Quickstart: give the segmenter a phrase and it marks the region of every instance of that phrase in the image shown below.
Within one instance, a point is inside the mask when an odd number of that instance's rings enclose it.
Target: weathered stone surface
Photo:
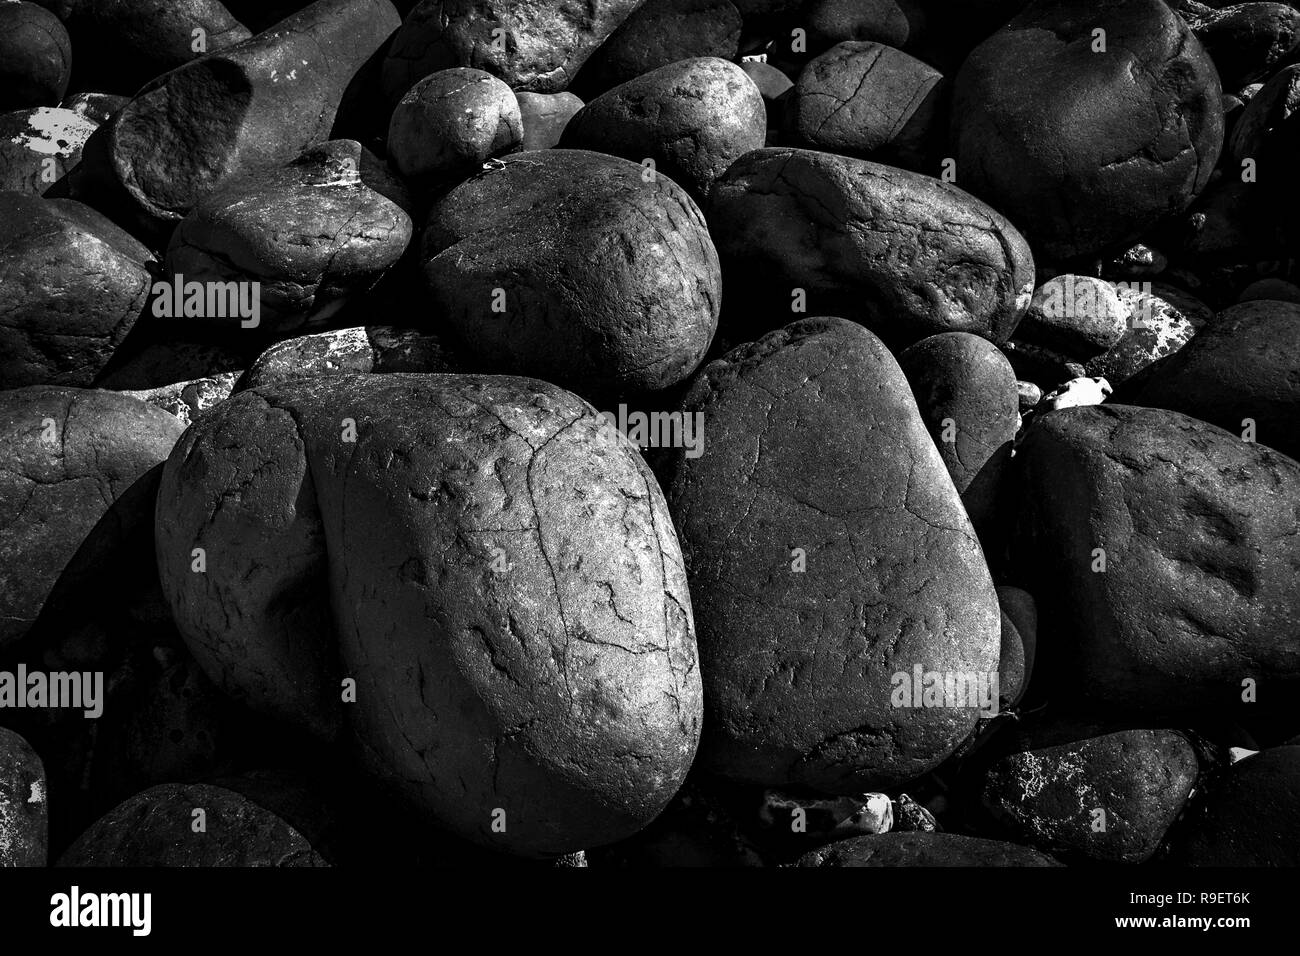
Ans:
[[[73,843],[57,862],[59,867],[320,867],[328,865],[303,835],[283,819],[236,792],[209,784],[164,784],[145,791],[125,801],[95,823]],[[195,833],[196,810],[203,810],[204,830]]]
[[[1117,292],[1124,315],[1124,332],[1117,342],[1103,353],[1087,360],[1084,367],[1089,376],[1105,378],[1112,387],[1118,388],[1160,360],[1180,350],[1190,342],[1205,322],[1204,316],[1195,310],[1195,302],[1183,307],[1165,297],[1168,293],[1121,287]]]
[[[62,22],[52,13],[31,2],[0,2],[0,112],[40,106],[53,106],[61,100],[69,84],[72,49],[68,34]]]
[[[1003,523],[998,518],[997,506],[1004,473],[1009,463],[1018,423],[1015,375],[1005,355],[989,341],[969,333],[953,332],[925,338],[900,354],[899,363],[910,384],[926,426],[982,541],[991,542]]]
[[[1050,349],[1079,360],[1085,360],[1107,351],[1118,343],[1127,329],[1130,312],[1122,304],[1118,293],[1112,284],[1089,276],[1063,275],[1049,280],[1036,290],[1029,309],[1017,327],[1016,339]]]
[[[50,107],[37,107],[0,115],[0,190],[42,195],[79,163],[85,142],[98,127],[98,123],[70,110]]]
[[[1117,404],[1057,411],[1036,421],[1016,450],[1023,481],[1016,557],[1020,575],[1033,591],[1056,658],[1056,696],[1086,699],[1098,712],[1155,715],[1223,712],[1241,707],[1244,678],[1269,687],[1272,704],[1285,707],[1300,687],[1300,594],[1293,585],[1300,563],[1295,502],[1300,498],[1300,462],[1175,412]]]
[[[369,768],[425,814],[477,843],[525,856],[551,856],[627,837],[649,822],[677,790],[693,758],[699,731],[700,691],[690,606],[678,545],[661,494],[636,450],[577,397],[540,381],[503,377],[393,374],[320,376],[242,392],[192,426],[167,462],[158,499],[158,556],[163,588],[187,645],[218,685],[256,707],[328,736],[347,718]],[[339,702],[343,676],[356,680],[355,704]],[[192,573],[194,547],[206,548],[207,573]],[[506,811],[507,832],[493,830],[494,807]],[[346,418],[355,423],[355,441],[340,440]]]
[[[1248,2],[1228,5],[1191,21],[1196,36],[1214,62],[1225,90],[1238,90],[1249,84],[1267,80],[1281,66],[1294,61],[1300,49],[1300,11],[1284,2]]]
[[[327,374],[353,372],[375,373],[388,372],[420,372],[439,373],[466,371],[462,363],[437,337],[412,330],[376,326],[339,329],[284,340],[266,350],[253,364],[239,383],[240,391],[298,378],[311,378]]]
[[[1129,730],[1060,743],[1040,741],[1029,734],[986,771],[981,786],[981,803],[1009,838],[1063,858],[1080,858],[1103,863],[1142,863],[1152,856],[1184,806],[1196,782],[1198,767],[1193,747],[1183,735],[1173,730]]]
[[[874,158],[882,162],[920,170],[927,165],[943,132],[941,120],[946,120],[947,85],[941,72],[899,50],[874,42],[841,42],[811,61],[799,76],[785,121],[795,141],[810,148],[854,156]]]
[[[1011,224],[998,213],[956,187],[921,175],[857,159],[800,149],[766,148],[742,156],[713,187],[708,206],[709,223],[727,274],[727,289],[766,303],[791,301],[792,290],[804,289],[808,313],[838,314],[864,323],[892,345],[906,346],[928,335],[951,331],[973,332],[998,344],[1007,341],[1028,305],[1035,281],[1031,250]]]
[[[919,665],[928,670],[992,674],[997,668],[999,638],[997,601],[980,546],[898,365],[874,335],[845,319],[805,319],[713,362],[700,373],[683,402],[684,412],[702,414],[707,446],[697,459],[676,450],[663,472],[665,490],[682,542],[695,606],[708,713],[700,761],[711,772],[765,786],[801,785],[832,793],[856,793],[895,785],[925,773],[944,759],[976,723],[976,708],[892,707],[893,676]]]
[[[744,154],[762,147],[766,136],[766,109],[757,87],[739,66],[713,56],[677,61],[623,83],[591,100],[567,123],[560,145],[565,148],[594,150],[619,156],[638,163],[653,159],[656,174],[664,174],[700,200],[707,195],[714,181]]]
[[[78,87],[91,87],[130,96],[151,80],[206,53],[216,53],[250,38],[251,34],[219,0],[76,0],[66,21],[76,54],[75,74]]]
[[[585,105],[580,98],[569,92],[546,94],[521,92],[516,94],[523,129],[522,150],[535,150],[548,149],[557,146],[570,119]]]
[[[607,391],[660,389],[678,383],[698,367],[715,332],[721,292],[718,260],[703,217],[690,197],[666,176],[647,183],[638,164],[586,151],[548,150],[514,156],[462,184],[433,205],[423,238],[423,275],[437,311],[471,359],[494,371],[536,375],[594,396]]]
[[[146,303],[151,285],[149,250],[102,215],[77,201],[0,192],[0,285],[5,291],[0,303],[0,388],[14,388],[31,384],[89,385],[137,320]]]
[[[1034,867],[1060,865],[1051,857],[1024,846],[957,834],[917,832],[858,837],[838,842],[810,852],[800,858],[797,865],[803,867]]]
[[[320,0],[272,28],[230,48],[195,59],[147,84],[88,144],[73,195],[87,195],[145,231],[162,236],[225,179],[233,175],[277,167],[294,159],[307,147],[328,140],[343,95],[358,72],[399,25],[398,17],[389,0]]]
[[[1263,299],[1230,307],[1167,362],[1161,365],[1129,400],[1137,405],[1171,409],[1211,423],[1241,436],[1253,421],[1253,439],[1300,461],[1300,305]]]
[[[741,32],[741,15],[731,0],[646,0],[629,15],[592,54],[574,82],[589,98],[658,68],[680,60],[702,57],[735,58],[739,48]]]
[[[504,80],[512,89],[544,93],[562,92],[591,54],[641,4],[641,0],[601,0],[580,6],[548,0],[423,0],[408,14],[394,39],[383,68],[384,92],[393,103],[421,78],[439,70],[463,66],[484,70]],[[504,30],[504,50],[494,39],[493,30]]]
[[[479,69],[454,68],[433,73],[412,86],[396,105],[388,130],[388,151],[394,165],[405,176],[415,181],[461,179],[476,171],[486,160],[519,150],[524,136],[519,104],[511,89],[502,81]]]
[[[182,275],[185,282],[258,282],[259,327],[274,331],[287,331],[327,318],[351,295],[371,288],[406,250],[413,232],[405,189],[384,164],[353,140],[338,140],[315,146],[286,166],[231,178],[197,204],[172,234],[163,269],[164,276]],[[243,316],[173,317],[173,322],[238,325]]]
[[[1222,147],[1223,125],[1220,83],[1212,62],[1183,20],[1159,0],[1036,0],[969,55],[956,78],[952,115],[958,182],[1005,213],[1027,236],[1040,258],[1060,260],[1138,238],[1153,222],[1182,211],[1207,184]],[[1096,28],[1105,31],[1106,52],[1094,52]]]
[[[0,868],[15,867],[44,867],[47,863],[48,833],[48,794],[44,769],[39,757],[23,737],[0,726]]]
[[[171,414],[183,425],[188,426],[206,412],[230,396],[239,377],[235,371],[199,379],[179,382],[146,390],[126,391],[122,393]]]
[[[0,647],[22,636],[34,621],[57,577],[108,506],[145,472],[166,457],[183,428],[173,417],[134,399],[108,392],[46,386],[36,386],[0,392],[0,493],[3,534],[0,538]]]

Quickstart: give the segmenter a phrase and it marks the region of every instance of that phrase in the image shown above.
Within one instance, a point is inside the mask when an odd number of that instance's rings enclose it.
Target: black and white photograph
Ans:
[[[676,897],[694,920],[749,928],[874,912],[932,933],[971,918],[1150,942],[1200,934],[1227,948],[1288,926],[1300,831],[1300,3],[1160,0],[0,0],[0,918],[7,940],[175,941],[337,942],[329,914],[360,906],[368,935],[440,925],[528,924],[499,901],[472,918],[454,896],[532,899],[569,947],[590,913]]]

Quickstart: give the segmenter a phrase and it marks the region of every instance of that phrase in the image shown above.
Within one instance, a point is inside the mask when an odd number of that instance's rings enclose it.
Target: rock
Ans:
[[[776,790],[766,790],[759,816],[766,827],[790,831],[797,820],[801,828],[793,831],[811,838],[822,840],[836,840],[863,834],[877,834],[889,832],[893,825],[892,803],[887,795],[879,793],[826,798],[813,798],[793,796]]]
[[[1078,377],[1067,382],[1044,397],[1040,406],[1040,410],[1048,412],[1077,407],[1100,405],[1108,399],[1113,391],[1108,381],[1100,377]]]
[[[1028,593],[1015,588],[1000,585],[997,589],[1001,615],[1001,650],[999,668],[999,711],[1015,709],[1024,697],[1031,678],[1036,651],[1036,627],[1037,617],[1032,598]]]
[[[60,573],[109,505],[146,471],[165,458],[183,429],[174,418],[141,402],[114,393],[47,386],[36,386],[0,392],[0,429],[4,462],[0,472],[0,497],[4,502],[4,533],[0,540],[0,650],[23,635],[35,620]]]
[[[786,95],[793,89],[793,81],[783,72],[765,61],[746,60],[740,64],[742,69],[759,90],[763,100],[769,131],[782,128],[786,101],[790,98]]]
[[[421,0],[404,20],[393,41],[383,65],[383,85],[386,96],[394,103],[420,79],[436,71],[456,67],[471,67],[489,72],[517,91],[551,93],[563,91],[595,50],[641,5],[641,0],[610,0],[589,6],[574,6],[551,0],[520,5],[504,0],[484,0],[478,4],[458,0]]]
[[[0,284],[6,292],[0,306],[0,388],[14,388],[31,384],[89,385],[137,320],[151,290],[150,251],[102,215],[74,200],[46,199],[7,191],[0,194]]]
[[[116,353],[113,360],[96,381],[96,387],[117,391],[146,391],[171,386],[178,380],[183,382],[206,378],[216,378],[227,372],[242,373],[247,361],[241,349],[230,344],[198,341],[161,337],[125,354],[127,350],[126,345]]]
[[[1133,394],[1126,397],[1132,404],[1173,410],[1213,424],[1241,437],[1250,426],[1250,438],[1298,460],[1300,455],[1300,304],[1263,300],[1247,302],[1231,307],[1167,361]]]
[[[437,72],[417,82],[399,101],[393,113],[388,132],[388,151],[393,163],[403,175],[417,182],[464,179],[479,168],[486,160],[517,151],[523,143],[523,128],[519,105],[513,92],[504,82],[478,69],[455,68]]]
[[[1024,846],[963,835],[946,833],[910,832],[856,837],[808,852],[795,864],[801,867],[1039,867],[1060,865],[1051,857]]]
[[[714,361],[699,374],[682,403],[683,413],[700,416],[709,445],[699,458],[674,450],[661,475],[685,555],[694,605],[708,712],[699,766],[731,779],[769,787],[801,786],[832,794],[860,793],[909,781],[939,764],[976,723],[976,709],[961,702],[949,707],[892,707],[897,674],[910,678],[914,665],[943,672],[991,674],[999,653],[996,597],[978,541],[898,365],[873,334],[843,319],[805,319]]]
[[[1016,384],[1019,412],[1023,414],[1031,410],[1041,401],[1043,393],[1040,387],[1032,382],[1024,381],[1017,381]]]
[[[180,382],[147,390],[125,391],[121,393],[158,408],[177,418],[183,426],[188,426],[202,415],[230,396],[239,377],[238,372],[226,372],[215,376]]]
[[[996,761],[982,777],[980,801],[1007,837],[1064,859],[1079,858],[1093,862],[1135,864],[1150,859],[1183,808],[1197,780],[1198,765],[1192,746],[1182,734],[1168,730],[1131,730],[1055,744],[1024,740],[1008,755]]]
[[[806,16],[809,42],[815,50],[846,41],[872,41],[900,49],[914,45],[925,32],[926,16],[922,4],[916,0],[814,0],[808,7]]]
[[[1034,266],[1029,247],[1006,219],[957,187],[917,174],[861,160],[801,149],[766,148],[744,155],[715,183],[708,206],[709,223],[736,298],[769,310],[801,291],[809,314],[837,314],[864,323],[890,344],[901,348],[929,335],[952,331],[972,332],[999,344],[1008,340],[1028,305],[1033,290]]]
[[[1289,222],[1300,207],[1300,192],[1294,184],[1290,165],[1300,146],[1300,63],[1280,70],[1246,106],[1231,134],[1227,148],[1235,170],[1244,170],[1247,161],[1253,162],[1257,183],[1233,183],[1236,191],[1246,191],[1256,202],[1281,209],[1284,222]]]
[[[208,784],[164,784],[135,795],[112,810],[85,831],[59,859],[58,867],[322,867],[328,865],[301,833],[280,817],[234,791]],[[200,810],[204,828],[195,832]]]
[[[521,92],[516,94],[522,125],[522,150],[536,150],[549,149],[557,146],[570,119],[585,105],[582,100],[572,93],[545,94]]]
[[[440,373],[466,370],[437,337],[410,330],[375,326],[339,329],[284,340],[266,350],[252,365],[240,383],[240,391],[300,378],[311,378],[334,373],[425,372]]]
[[[43,195],[80,162],[82,147],[99,124],[77,113],[61,108],[38,107],[0,115],[0,190]]]
[[[1300,11],[1283,2],[1249,2],[1227,6],[1193,22],[1195,35],[1215,63],[1224,89],[1235,90],[1252,83],[1269,79],[1278,67],[1293,61],[1300,50]]]
[[[1003,474],[1009,462],[1017,428],[1017,398],[1014,372],[1002,352],[987,340],[968,333],[954,332],[925,338],[900,354],[898,361],[912,388],[919,411],[982,542],[990,545],[1000,527],[998,502]]]
[[[1013,340],[1001,346],[1017,376],[1033,383],[1042,390],[1050,391],[1066,381],[1086,374],[1083,365],[1057,351],[1023,342]]]
[[[77,85],[130,95],[155,78],[206,53],[218,53],[250,38],[251,32],[217,0],[76,0],[67,23],[77,55],[74,63]]]
[[[894,802],[894,817],[895,823],[893,831],[901,833],[916,832],[932,833],[941,832],[941,828],[932,813],[905,793],[901,793]]]
[[[346,718],[367,769],[423,816],[478,844],[520,856],[549,857],[626,838],[656,817],[683,781],[699,739],[700,688],[690,608],[678,545],[661,495],[638,453],[577,397],[540,381],[504,377],[396,374],[304,378],[237,394],[189,428],[165,467],[158,497],[157,549],[162,587],[187,646],[217,685],[257,709],[329,738]],[[192,573],[196,544],[206,549],[206,573]],[[339,692],[345,677],[355,682],[355,703]]]
[[[741,14],[730,0],[646,0],[627,17],[592,54],[574,81],[589,98],[678,60],[708,57],[732,60],[738,55],[741,32]]]
[[[23,737],[0,726],[0,867],[43,867],[47,865],[48,831],[48,796],[44,769],[40,758]]]
[[[53,13],[32,2],[0,2],[0,112],[55,105],[62,99],[69,83],[72,52],[71,42],[63,24]]]
[[[1059,261],[1135,240],[1156,221],[1184,210],[1206,185],[1219,155],[1223,134],[1221,90],[1214,64],[1184,22],[1160,0],[1035,0],[972,53],[956,78],[952,116],[958,182],[1005,213],[1024,233],[1040,258]],[[1095,29],[1105,30],[1106,53],[1093,52]]]
[[[1160,294],[1121,286],[1117,292],[1126,317],[1124,334],[1115,345],[1102,354],[1091,358],[1085,364],[1086,375],[1101,378],[1118,388],[1162,359],[1175,353],[1191,341],[1203,324],[1203,319],[1189,307],[1187,312]]]
[[[131,97],[101,92],[79,92],[67,98],[60,104],[60,108],[69,110],[99,125],[106,123],[118,112],[130,102]]]
[[[1300,287],[1293,283],[1274,278],[1275,279],[1263,279],[1253,283],[1244,289],[1238,297],[1238,304],[1255,301],[1268,300],[1300,305]]]
[[[1300,864],[1299,842],[1300,822],[1295,795],[1300,779],[1300,746],[1282,746],[1269,749],[1233,764],[1225,780],[1220,787],[1206,794],[1197,809],[1192,812],[1182,839],[1172,855],[1172,863],[1183,866],[1248,867],[1293,867]]]
[[[560,144],[563,148],[597,150],[639,163],[653,159],[656,174],[666,175],[698,199],[707,195],[715,180],[743,155],[764,145],[767,116],[760,92],[739,66],[711,56],[673,62],[620,85],[591,100],[567,124]]]
[[[340,139],[314,147],[286,166],[231,178],[196,204],[175,230],[166,253],[164,277],[182,276],[184,283],[257,283],[258,326],[271,331],[286,331],[322,321],[338,309],[349,296],[371,288],[404,254],[413,232],[405,191],[384,165],[355,141]],[[170,321],[192,325],[214,323],[228,328],[252,320],[227,307],[221,315],[173,316]]]
[[[938,142],[948,88],[942,74],[925,63],[891,47],[872,42],[841,42],[811,61],[800,74],[785,119],[795,142],[812,149],[868,158],[921,171],[929,165]]]
[[[1014,557],[1019,576],[1034,593],[1044,625],[1053,634],[1057,698],[1082,700],[1097,713],[1155,716],[1235,712],[1242,704],[1244,678],[1269,687],[1270,704],[1286,706],[1300,677],[1300,648],[1291,637],[1300,618],[1300,596],[1293,584],[1300,562],[1300,538],[1295,535],[1294,501],[1300,493],[1300,463],[1199,421],[1170,411],[1109,404],[1055,412],[1037,421],[1018,446],[1020,512]]]
[[[1028,310],[1015,331],[1018,340],[1041,346],[1080,360],[1085,360],[1107,351],[1120,341],[1128,327],[1129,311],[1122,306],[1119,295],[1114,286],[1100,279],[1068,274],[1051,279],[1036,290]]]
[[[1151,277],[1159,275],[1164,272],[1168,265],[1168,258],[1159,250],[1145,244],[1139,243],[1132,246],[1104,264],[1104,274],[1109,278],[1118,278],[1122,279]]]
[[[274,168],[289,162],[310,146],[327,140],[345,92],[357,73],[398,26],[398,17],[389,0],[319,0],[280,24],[230,48],[195,59],[147,84],[88,144],[73,194],[93,196],[97,205],[114,210],[115,216],[163,239],[175,224],[230,176]]]
[[[645,182],[640,165],[585,151],[551,150],[506,158],[500,167],[483,172],[434,203],[423,238],[423,275],[435,307],[470,359],[496,372],[530,374],[583,390],[587,396],[610,391],[662,389],[681,381],[701,362],[716,328],[721,289],[717,258],[702,215],[689,196],[666,176]]]

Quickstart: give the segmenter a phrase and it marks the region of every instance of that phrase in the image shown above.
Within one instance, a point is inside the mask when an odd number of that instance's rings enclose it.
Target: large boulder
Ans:
[[[150,294],[152,254],[140,243],[97,211],[73,200],[41,198],[14,192],[0,193],[0,285],[4,290],[0,305],[0,389],[37,384],[89,386],[138,319]]]
[[[970,54],[955,80],[952,128],[958,182],[1005,213],[1025,234],[1041,258],[1060,261],[1134,239],[1157,220],[1184,210],[1207,184],[1221,150],[1224,131],[1219,77],[1211,60],[1184,21],[1161,0],[1036,0]]]
[[[802,304],[810,314],[835,314],[862,322],[892,345],[905,346],[928,335],[951,331],[973,332],[998,344],[1007,341],[1028,305],[1035,281],[1031,250],[1013,226],[997,212],[959,188],[922,175],[858,159],[801,149],[763,148],[742,156],[713,186],[708,205],[709,224],[722,257],[728,291],[770,313],[803,291]]]
[[[36,619],[52,587],[85,538],[111,504],[150,469],[166,458],[183,429],[175,417],[135,399],[106,391],[34,386],[0,393],[0,523],[0,648],[22,636]]]
[[[538,0],[523,4],[502,0],[422,0],[406,17],[391,46],[383,66],[383,90],[391,102],[395,102],[420,79],[439,70],[465,66],[483,70],[504,80],[512,89],[544,93],[562,92],[599,45],[641,5],[642,0],[598,0],[582,5],[552,0]]]
[[[390,0],[319,0],[272,28],[224,50],[196,58],[150,82],[88,142],[73,192],[113,211],[115,217],[162,239],[200,201],[230,176],[284,165],[310,146],[329,139],[343,97],[361,69],[400,24]]]
[[[680,785],[693,758],[699,733],[700,690],[691,611],[678,545],[661,493],[633,446],[580,399],[548,384],[526,378],[398,374],[333,375],[285,382],[237,394],[189,428],[166,465],[158,497],[157,552],[163,589],[186,644],[217,685],[255,708],[329,738],[348,721],[366,765],[420,812],[475,842],[525,856],[552,856],[630,836],[656,816]]]
[[[1173,411],[1103,404],[1052,412],[1035,423],[1016,450],[1022,478],[1016,564],[1039,602],[1042,630],[1052,632],[1053,680],[1056,697],[1088,700],[1097,712],[1152,715],[1252,713],[1251,707],[1294,707],[1300,687],[1300,595],[1294,584],[1300,564],[1300,538],[1296,532],[1296,503],[1300,498],[1300,462]]]
[[[935,703],[912,698],[914,671],[989,677],[997,672],[1000,640],[998,602],[984,557],[951,478],[928,434],[902,371],[875,335],[844,319],[816,318],[795,323],[706,366],[683,399],[682,414],[697,416],[707,440],[700,456],[676,450],[664,467],[665,492],[683,544],[697,621],[707,712],[701,758],[704,768],[737,780],[769,786],[799,785],[833,793],[853,794],[893,786],[923,774],[941,762],[975,726],[982,705],[963,697]]]
[[[641,165],[586,151],[548,150],[512,156],[464,183],[434,203],[423,238],[423,275],[436,310],[470,356],[492,371],[534,375],[594,396],[618,391],[661,389],[681,381],[699,366],[716,329],[721,293],[717,256],[702,214],[688,195],[665,175],[644,179]]]

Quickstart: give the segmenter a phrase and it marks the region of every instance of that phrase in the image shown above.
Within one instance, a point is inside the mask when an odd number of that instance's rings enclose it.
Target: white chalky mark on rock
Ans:
[[[1113,389],[1104,377],[1074,378],[1046,396],[1044,400],[1048,409],[1055,411],[1067,408],[1100,405],[1112,394]]]
[[[21,145],[34,152],[49,155],[68,155],[83,146],[98,124],[72,111],[59,108],[42,107],[34,111],[28,119],[28,131],[14,136],[10,142]]]
[[[27,801],[29,803],[40,803],[44,801],[44,792],[40,781],[33,781],[30,786],[30,794]]]

